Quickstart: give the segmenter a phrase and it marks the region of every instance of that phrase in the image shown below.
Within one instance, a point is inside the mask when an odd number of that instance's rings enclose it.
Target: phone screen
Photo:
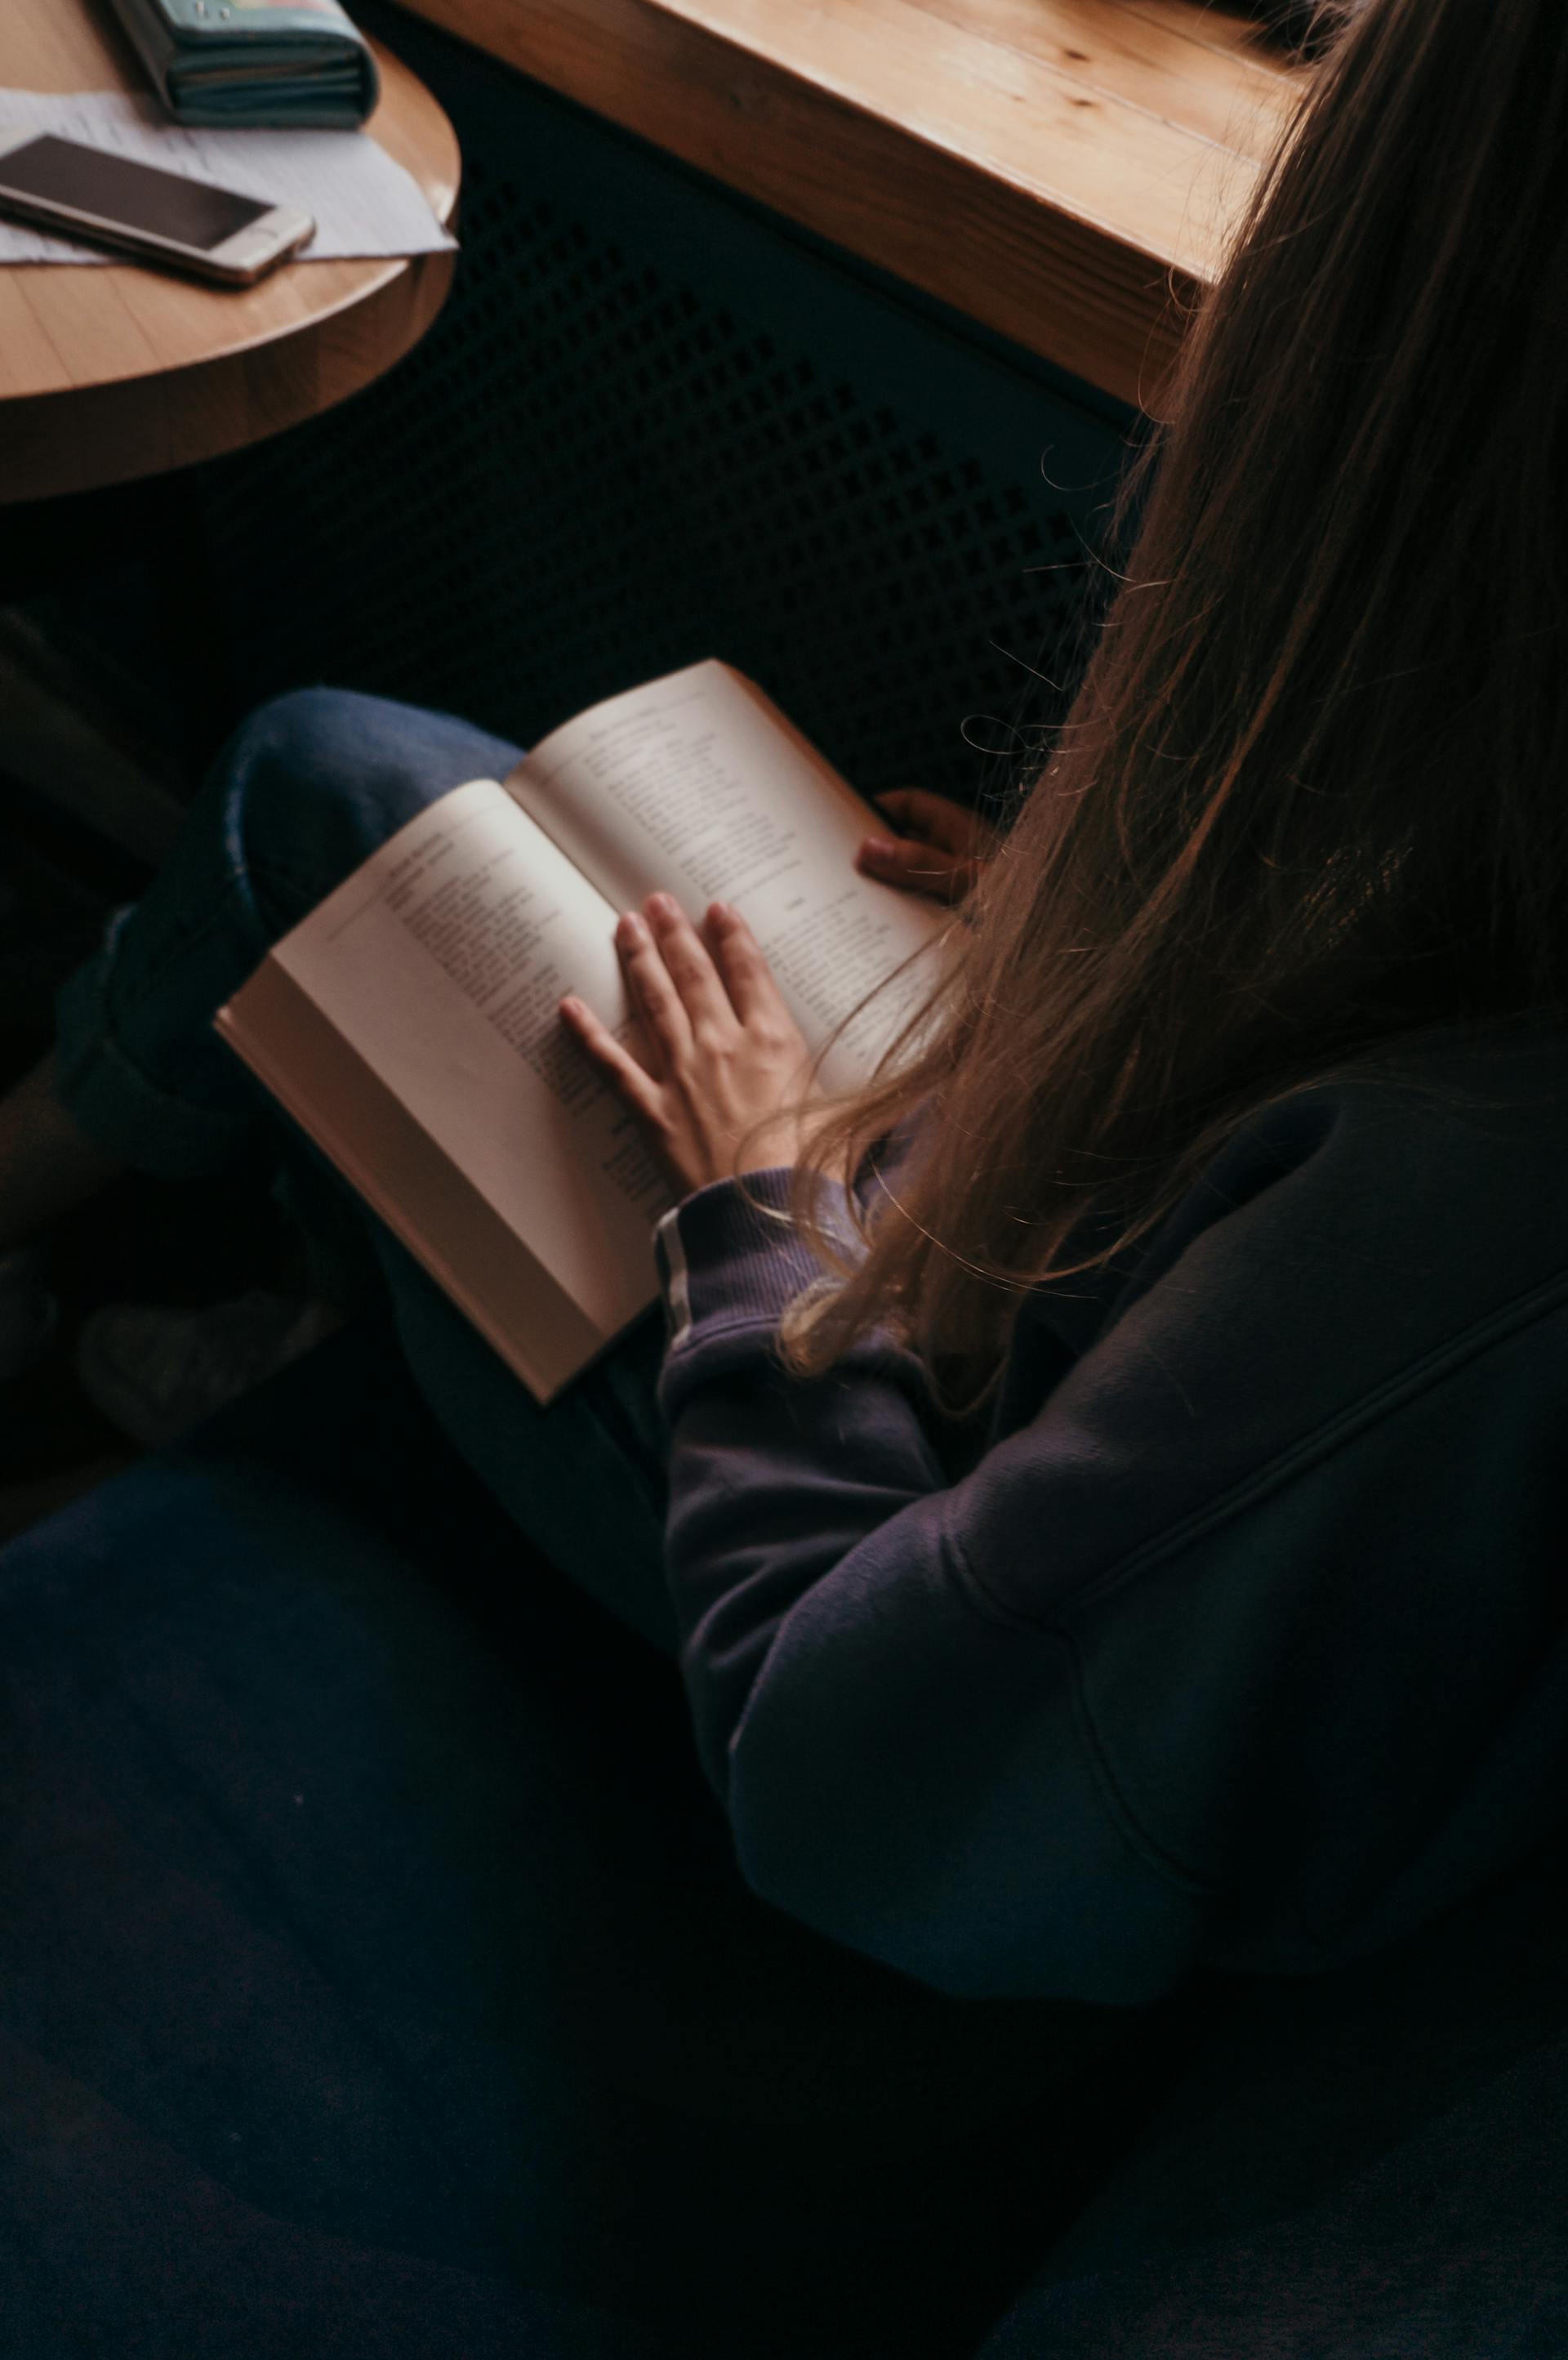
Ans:
[[[211,251],[273,209],[271,205],[57,137],[43,136],[0,158],[0,198],[9,190],[20,197],[71,206],[105,222],[145,232],[201,251]]]

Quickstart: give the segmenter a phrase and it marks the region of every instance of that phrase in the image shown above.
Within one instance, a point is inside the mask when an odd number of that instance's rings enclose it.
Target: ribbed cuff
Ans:
[[[779,1166],[711,1184],[688,1196],[661,1218],[654,1230],[656,1261],[668,1318],[670,1351],[682,1348],[695,1326],[772,1326],[797,1294],[823,1273],[823,1266],[795,1228],[789,1210],[794,1177],[791,1166]],[[842,1197],[823,1185],[823,1228],[849,1251],[861,1244]]]

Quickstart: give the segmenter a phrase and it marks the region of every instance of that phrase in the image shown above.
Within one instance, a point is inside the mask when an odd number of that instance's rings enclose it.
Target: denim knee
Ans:
[[[282,934],[429,802],[471,777],[505,775],[517,759],[517,749],[459,720],[349,692],[313,688],[273,699],[243,723],[221,755],[149,890],[137,905],[114,914],[100,952],[60,991],[55,1085],[67,1111],[108,1152],[141,1170],[178,1176],[221,1170],[241,1152],[256,1129],[260,1093],[212,1029],[213,1017]]]
[[[459,719],[359,692],[318,686],[286,692],[260,706],[239,727],[219,765],[229,792],[234,867],[245,869],[268,932],[282,931],[304,914],[433,799],[474,777],[505,775],[519,758],[518,748]]]

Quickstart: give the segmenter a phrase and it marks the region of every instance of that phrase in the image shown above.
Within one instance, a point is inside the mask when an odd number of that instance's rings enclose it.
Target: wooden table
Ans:
[[[1204,0],[404,0],[416,12],[1131,405],[1151,405],[1194,301],[1214,275],[1264,155],[1298,106],[1304,73],[1245,18]]]
[[[307,419],[368,384],[410,349],[437,316],[452,281],[454,257],[444,252],[406,259],[288,264],[249,290],[226,290],[133,265],[15,267],[0,270],[0,503],[29,501],[136,480],[229,452]],[[92,0],[4,0],[0,9],[0,86],[60,91],[146,87],[136,60]],[[461,174],[457,143],[442,110],[415,77],[378,49],[383,96],[368,129],[419,181],[443,224],[452,217]]]

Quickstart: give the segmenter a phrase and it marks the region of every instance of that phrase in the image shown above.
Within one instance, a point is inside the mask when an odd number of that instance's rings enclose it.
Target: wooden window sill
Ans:
[[[415,12],[1131,405],[1152,406],[1193,302],[1216,272],[1263,156],[1298,104],[1304,72],[1245,19],[1196,0],[404,0]]]

